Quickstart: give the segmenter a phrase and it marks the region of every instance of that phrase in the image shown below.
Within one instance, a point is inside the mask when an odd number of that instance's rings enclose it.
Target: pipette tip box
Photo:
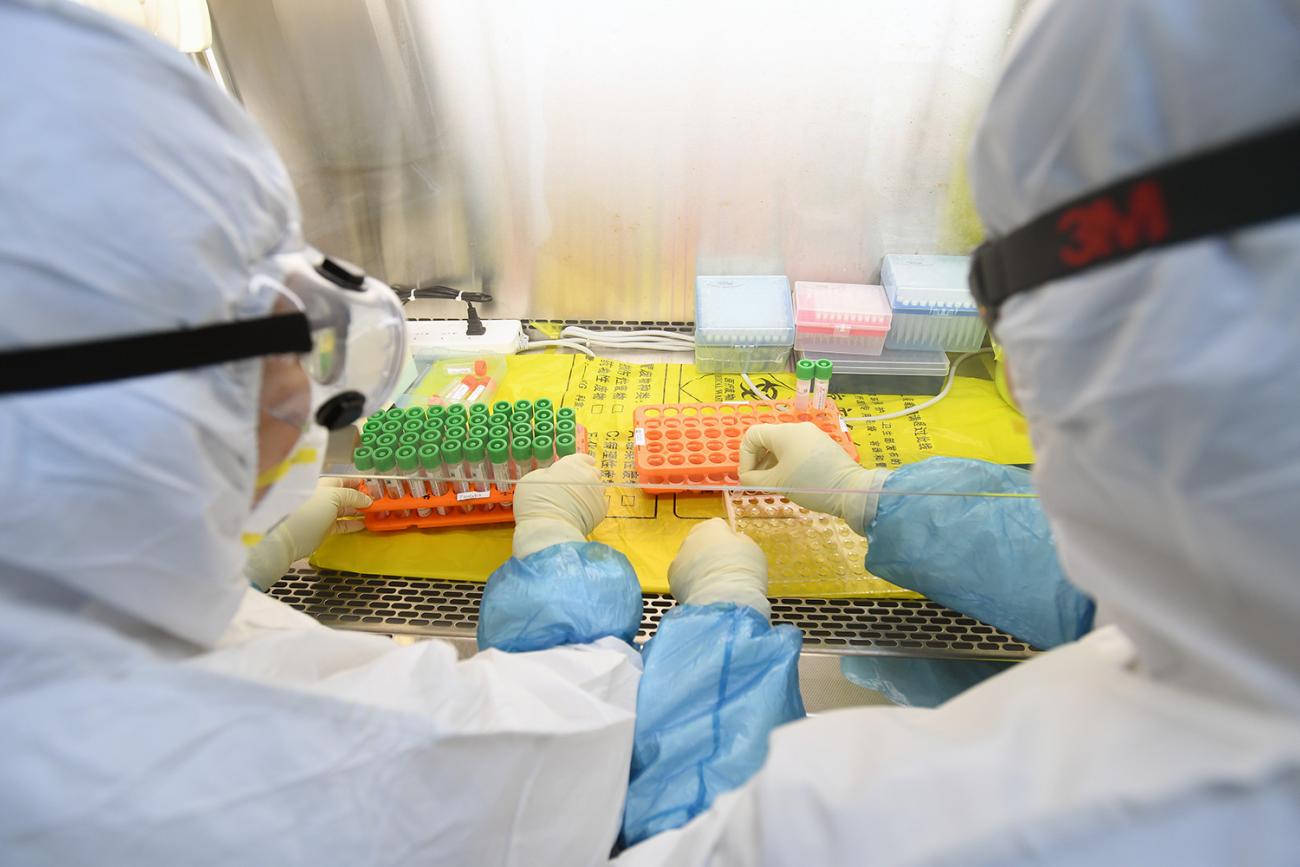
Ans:
[[[875,357],[883,350],[892,319],[892,311],[883,287],[876,285],[851,284],[799,281],[794,286],[795,327],[795,348],[799,350],[841,353]]]
[[[786,276],[700,276],[696,278],[696,366],[703,373],[744,372],[773,372],[785,369],[794,343],[795,329],[789,282]]]
[[[955,256],[887,254],[882,262],[881,281],[893,312],[891,327],[885,346],[889,349],[965,352],[977,350],[983,342],[986,330],[968,286],[969,257]]]

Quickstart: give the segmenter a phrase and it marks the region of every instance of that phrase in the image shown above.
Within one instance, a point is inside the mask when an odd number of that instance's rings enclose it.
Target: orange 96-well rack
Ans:
[[[811,422],[823,430],[856,461],[859,453],[833,404],[829,408],[796,410],[790,402],[660,404],[639,406],[634,413],[635,456],[639,483],[648,494],[678,493],[675,489],[655,487],[665,485],[689,485],[718,486],[739,484],[739,462],[741,441],[746,430],[754,425]]]

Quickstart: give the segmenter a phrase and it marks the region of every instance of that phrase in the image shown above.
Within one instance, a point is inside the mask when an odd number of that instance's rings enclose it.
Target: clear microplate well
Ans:
[[[723,494],[728,503],[728,515],[736,528],[757,543],[767,557],[769,574],[768,596],[791,595],[796,586],[805,596],[810,581],[821,585],[817,595],[842,597],[866,595],[915,599],[916,594],[869,574],[864,567],[868,540],[856,534],[842,519],[807,510],[778,495],[757,493],[733,493],[729,491]]]
[[[785,276],[698,276],[696,280],[696,345],[743,347],[772,346],[792,346],[794,339],[794,321],[789,282]]]

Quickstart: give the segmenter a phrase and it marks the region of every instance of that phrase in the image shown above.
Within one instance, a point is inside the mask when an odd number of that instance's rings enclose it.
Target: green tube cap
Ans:
[[[828,359],[821,359],[816,362],[815,369],[815,375],[817,379],[828,380],[832,377],[833,363]]]
[[[519,461],[531,459],[532,455],[532,444],[531,437],[521,436],[513,439],[511,446],[511,452],[514,459]]]
[[[524,413],[531,417],[533,406],[530,400],[522,399],[515,402],[514,407],[516,413]]]
[[[536,410],[553,410],[554,406],[553,402],[551,399],[543,397],[535,401],[534,405]]]
[[[489,414],[489,407],[486,403],[476,402],[469,406],[469,414],[472,416],[485,416]]]
[[[378,447],[373,450],[374,468],[377,472],[388,473],[394,469],[395,463],[395,453],[393,449],[388,447]]]
[[[555,421],[555,414],[553,410],[549,409],[538,409],[534,415],[535,420],[542,420]]]
[[[503,438],[495,438],[488,441],[487,446],[487,451],[490,461],[495,464],[503,463],[508,459],[509,453],[508,442]]]
[[[399,447],[404,446],[412,446],[416,445],[420,442],[423,435],[423,431],[405,431],[398,438],[398,443]]]
[[[369,447],[364,446],[355,450],[353,454],[353,460],[356,470],[363,472],[372,469],[374,465],[373,450]]]
[[[515,437],[526,437],[531,438],[533,432],[531,424],[517,423],[512,428],[512,432]]]
[[[440,470],[442,466],[442,452],[438,445],[434,444],[424,444],[419,448],[418,453],[421,465],[427,470]]]
[[[425,411],[423,407],[419,406],[410,406],[404,412],[404,419],[416,419],[423,421],[425,417]]]
[[[393,420],[400,421],[404,418],[405,410],[394,406],[385,411],[383,414],[386,420]]]
[[[469,429],[469,434],[471,438],[481,439],[485,440],[489,438],[489,430],[487,426],[482,424],[472,424]]]
[[[561,457],[576,454],[576,439],[572,434],[566,433],[560,433],[555,440],[555,446],[557,455]]]
[[[445,462],[449,464],[454,464],[460,462],[463,456],[463,446],[461,440],[447,440],[441,445],[442,456]]]
[[[563,419],[568,418],[576,421],[576,411],[571,407],[562,407],[557,410],[557,418]]]
[[[554,444],[552,440],[549,436],[539,436],[534,438],[532,442],[534,457],[540,460],[550,459],[554,453]]]
[[[445,415],[446,409],[443,405],[432,405],[427,410],[427,417],[431,419],[437,418],[441,418]]]
[[[543,436],[552,437],[555,433],[555,427],[553,422],[546,420],[539,420],[535,426],[536,434]]]
[[[398,445],[398,435],[395,433],[382,433],[375,438],[374,447],[386,447],[394,450]]]
[[[483,440],[478,438],[469,438],[464,443],[463,454],[465,460],[475,462],[483,460],[485,453],[485,445]]]
[[[403,445],[395,452],[396,464],[398,469],[405,473],[413,472],[418,468],[419,464],[417,447],[414,445]]]
[[[428,444],[436,444],[441,442],[443,435],[441,429],[427,429],[420,435],[420,441],[421,445]]]
[[[555,427],[557,434],[567,434],[576,435],[576,424],[573,419],[561,418],[555,422]]]
[[[360,436],[360,441],[362,445],[373,445],[380,434],[380,432],[376,430],[371,430],[369,431],[363,431]]]
[[[387,419],[380,427],[381,432],[388,433],[397,433],[401,431],[403,422],[399,420]]]
[[[797,362],[795,371],[797,380],[806,381],[814,379],[816,366],[813,360],[807,359],[802,359]]]

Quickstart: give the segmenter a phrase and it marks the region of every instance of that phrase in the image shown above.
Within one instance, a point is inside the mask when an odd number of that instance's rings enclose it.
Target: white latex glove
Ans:
[[[742,442],[739,473],[741,486],[758,490],[801,488],[808,491],[782,491],[788,499],[808,509],[841,517],[856,532],[863,535],[876,512],[878,493],[865,494],[861,491],[878,491],[890,474],[888,470],[863,468],[849,457],[831,437],[810,422],[792,424],[757,425],[748,429]]]
[[[669,584],[672,595],[681,604],[704,605],[719,602],[730,602],[751,607],[770,619],[770,605],[766,595],[768,583],[767,560],[759,546],[745,535],[732,530],[724,520],[715,517],[693,528],[669,568]]]
[[[309,500],[293,512],[265,536],[249,551],[244,570],[245,576],[260,589],[267,590],[284,575],[292,563],[310,555],[331,535],[355,532],[365,528],[362,520],[343,520],[344,516],[354,516],[374,502],[369,496],[347,485],[343,479],[321,479],[316,491]]]
[[[513,504],[516,526],[513,538],[513,554],[520,559],[555,544],[583,541],[606,516],[606,503],[603,489],[599,485],[601,479],[593,457],[584,453],[564,457],[550,467],[529,473],[518,483]]]

